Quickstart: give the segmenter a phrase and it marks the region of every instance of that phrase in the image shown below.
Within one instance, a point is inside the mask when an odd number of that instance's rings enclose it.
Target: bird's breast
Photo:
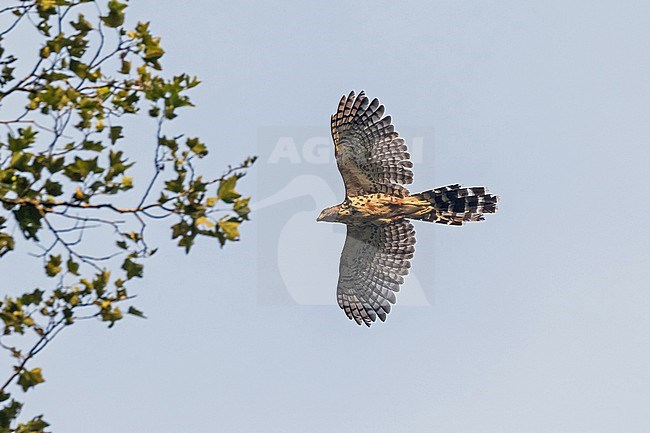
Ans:
[[[390,218],[399,214],[402,198],[383,194],[370,194],[366,195],[351,197],[348,200],[348,205],[351,217],[362,220]]]

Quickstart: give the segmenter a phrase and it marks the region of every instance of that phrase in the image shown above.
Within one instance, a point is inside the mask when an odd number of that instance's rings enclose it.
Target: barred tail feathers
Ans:
[[[449,225],[461,225],[466,222],[475,221],[482,221],[484,218],[483,213],[495,213],[497,209],[498,196],[494,195],[488,193],[486,187],[463,187],[458,184],[453,184],[415,194],[411,196],[428,202],[432,205],[430,210],[413,219],[415,219]]]

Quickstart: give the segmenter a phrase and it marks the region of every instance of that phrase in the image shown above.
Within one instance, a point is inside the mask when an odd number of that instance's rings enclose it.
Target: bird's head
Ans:
[[[337,220],[339,208],[341,206],[333,206],[323,210],[320,214],[317,219],[317,221],[334,222],[338,221]]]

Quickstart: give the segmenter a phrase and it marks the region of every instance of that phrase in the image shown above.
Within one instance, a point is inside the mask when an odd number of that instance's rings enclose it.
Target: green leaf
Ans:
[[[20,299],[23,306],[36,305],[42,303],[44,291],[37,289],[32,292],[23,294]]]
[[[219,199],[218,197],[208,197],[206,200],[206,206],[211,208],[215,206]]]
[[[186,235],[181,238],[178,243],[178,246],[186,248],[185,249],[186,255],[190,252],[192,245],[193,247],[195,235]]]
[[[91,23],[86,20],[83,14],[79,14],[78,16],[78,20],[76,22],[72,21],[70,23],[73,28],[80,32],[84,34],[89,32],[93,28]]]
[[[80,78],[86,78],[88,77],[88,73],[89,67],[88,65],[77,60],[71,60],[70,62],[69,69],[73,72]],[[81,107],[84,108],[92,108],[90,107]]]
[[[97,141],[88,140],[84,140],[83,144],[82,145],[83,150],[87,150],[97,152],[101,152],[105,147],[101,142]]]
[[[49,423],[48,423],[42,419],[42,415],[40,415],[24,423],[19,424],[16,433],[45,433],[45,428],[49,427]]]
[[[53,174],[58,172],[62,170],[65,162],[65,157],[61,157],[57,158],[51,158],[47,163],[47,167],[48,171]]]
[[[90,159],[82,159],[76,156],[74,163],[68,164],[64,169],[64,175],[68,177],[71,181],[79,182],[83,181],[91,173],[100,173],[104,170],[98,165],[98,157]]]
[[[249,214],[251,210],[249,206],[249,204],[250,198],[240,198],[236,199],[233,206],[233,210],[240,216],[245,219],[247,219]]]
[[[13,399],[3,407],[0,411],[0,425],[2,433],[21,433],[15,430],[9,428],[13,422],[18,416],[24,404],[22,404]],[[9,398],[9,394],[2,393],[3,401],[8,398]]]
[[[198,138],[188,138],[186,142],[187,147],[191,149],[190,150],[196,154],[200,157],[206,156],[208,153],[207,149],[204,143],[200,142]]]
[[[126,158],[123,158],[123,151],[116,151],[118,152],[111,151],[109,157],[109,162],[110,166],[105,178],[106,181],[110,181],[127,170],[135,164],[133,163],[127,163]]]
[[[2,68],[2,72],[0,78],[0,84],[4,85],[14,79],[13,71],[16,69],[6,65]]]
[[[12,152],[18,152],[24,150],[28,148],[34,143],[36,138],[37,132],[30,127],[26,128],[22,128],[18,129],[18,134],[16,135],[8,134],[8,149]]]
[[[13,238],[9,235],[5,233],[0,233],[0,257],[4,256],[7,253],[15,249],[15,242]]]
[[[62,195],[63,193],[62,185],[58,182],[47,179],[44,185],[44,188],[47,193],[48,194],[56,197]]]
[[[235,191],[234,188],[236,185],[237,180],[237,176],[232,176],[221,181],[217,193],[218,197],[223,201],[227,203],[233,203],[235,199],[239,198],[240,194]]]
[[[120,307],[111,308],[112,306],[110,301],[104,301],[101,303],[101,307],[100,315],[103,321],[107,321],[112,322],[109,324],[109,328],[113,326],[115,322],[121,320],[123,317],[123,315],[119,308]]]
[[[236,221],[219,221],[217,224],[222,231],[226,238],[227,239],[233,241],[238,240],[239,236],[238,225],[239,227],[240,223]]]
[[[51,255],[45,266],[45,270],[48,276],[52,277],[56,275],[61,272],[62,268],[61,269],[62,260],[61,255]]]
[[[122,25],[124,21],[124,14],[123,10],[127,7],[127,5],[116,0],[110,0],[108,4],[109,12],[106,16],[102,16],[101,19],[108,27],[116,28]]]
[[[127,313],[141,318],[146,318],[146,317],[143,312],[139,310],[132,306],[131,305],[128,309]]]
[[[93,279],[92,283],[92,287],[97,294],[100,298],[104,293],[110,277],[110,272],[104,271],[97,274],[95,279]]]
[[[33,239],[38,241],[37,232],[42,228],[41,219],[41,213],[32,205],[24,205],[14,212],[15,217],[24,235],[27,239]]]
[[[184,188],[184,184],[183,183],[184,179],[182,175],[180,173],[179,176],[175,179],[170,181],[166,181],[165,184],[165,188],[169,191],[177,193],[181,193],[182,192]]]
[[[45,59],[49,57],[51,53],[51,50],[49,46],[47,45],[46,45],[42,47],[39,54],[42,59]]]
[[[112,144],[116,143],[118,139],[123,138],[122,132],[123,128],[122,126],[112,126],[111,128],[110,126],[109,137],[110,139]]]
[[[152,37],[149,33],[143,38],[144,48],[145,46],[144,54],[142,57],[144,61],[150,63],[157,69],[159,69],[158,60],[164,55],[164,51],[160,45],[160,38]]]
[[[141,278],[143,274],[143,265],[132,261],[129,257],[123,263],[122,268],[126,271],[127,275],[127,279],[131,279],[135,277]]]
[[[172,226],[172,239],[175,239],[182,236],[186,235],[191,229],[191,228],[187,223],[186,221],[182,220],[180,222]]]
[[[171,139],[166,137],[167,136],[161,136],[158,141],[159,145],[164,146],[168,148],[174,152],[178,149],[178,144],[176,139],[172,138]]]
[[[131,67],[131,62],[127,61],[123,59],[121,63],[121,69],[118,71],[122,74],[126,75],[130,73]]]
[[[13,237],[6,233],[0,232],[0,257],[4,256],[7,253],[14,250],[15,244]],[[0,230],[4,229],[6,220],[4,217],[0,216]]]
[[[78,271],[80,264],[76,262],[70,257],[66,263],[68,271],[74,275],[79,275]]]
[[[45,381],[42,375],[41,368],[34,368],[36,369],[22,371],[20,375],[18,380],[18,384],[22,387],[23,391],[27,391],[28,389],[33,387],[40,383],[42,383]]]

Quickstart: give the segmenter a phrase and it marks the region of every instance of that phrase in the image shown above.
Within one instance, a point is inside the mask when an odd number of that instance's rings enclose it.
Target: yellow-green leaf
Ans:
[[[47,275],[51,277],[56,275],[61,272],[62,268],[61,267],[62,260],[60,255],[51,255],[49,259],[46,264],[45,269]]]
[[[43,378],[41,368],[35,368],[31,370],[24,370],[20,375],[18,380],[18,384],[22,387],[23,391],[26,391],[30,388],[36,386],[36,385],[45,381]]]
[[[226,238],[231,241],[238,240],[239,234],[238,227],[240,223],[235,221],[219,221],[217,224],[221,229]]]
[[[242,198],[236,199],[233,206],[233,210],[240,216],[246,219],[251,210],[250,209],[249,205],[250,197],[248,198]]]
[[[210,207],[214,207],[214,205],[218,202],[219,198],[217,197],[208,197],[206,200],[206,206]]]
[[[217,193],[219,198],[227,203],[231,203],[241,195],[234,190],[237,180],[237,176],[232,176],[221,181]]]
[[[204,225],[211,228],[212,226],[213,228],[215,224],[206,217],[200,217],[195,220],[195,225]]]

